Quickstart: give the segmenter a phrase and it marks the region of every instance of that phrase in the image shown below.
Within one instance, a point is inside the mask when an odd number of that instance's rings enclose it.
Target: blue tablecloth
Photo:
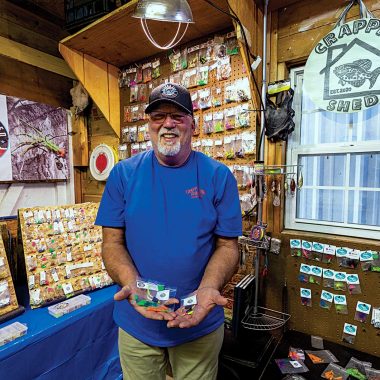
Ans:
[[[58,318],[51,316],[48,312],[47,307],[33,310],[29,309],[23,314],[0,325],[1,328],[16,321],[27,324],[28,330],[26,335],[0,347],[0,380],[30,380],[34,379],[49,380],[109,380],[122,379],[117,344],[117,327],[112,319],[113,307],[113,295],[115,291],[115,285],[88,294],[91,298],[91,303],[73,312]]]

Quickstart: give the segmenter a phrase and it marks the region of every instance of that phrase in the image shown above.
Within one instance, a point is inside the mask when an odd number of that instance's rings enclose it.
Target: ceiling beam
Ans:
[[[64,60],[46,53],[0,36],[0,55],[49,71],[69,78],[76,79],[76,77],[70,68]]]

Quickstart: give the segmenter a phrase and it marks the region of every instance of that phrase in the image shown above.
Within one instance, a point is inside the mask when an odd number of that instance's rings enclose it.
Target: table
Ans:
[[[28,325],[28,331],[26,335],[0,347],[0,379],[15,380],[30,380],[34,379],[43,380],[109,380],[122,379],[117,344],[117,327],[112,319],[113,309],[113,295],[117,286],[112,286],[89,293],[92,303],[59,318],[52,317],[48,312],[47,307],[32,310],[28,308],[25,313],[0,325],[1,328],[16,321]]]

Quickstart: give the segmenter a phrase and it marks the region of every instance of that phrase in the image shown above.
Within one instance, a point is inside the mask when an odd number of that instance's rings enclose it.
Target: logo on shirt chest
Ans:
[[[190,198],[195,199],[200,199],[206,194],[205,190],[199,188],[199,187],[196,186],[189,189],[185,190],[185,192]]]

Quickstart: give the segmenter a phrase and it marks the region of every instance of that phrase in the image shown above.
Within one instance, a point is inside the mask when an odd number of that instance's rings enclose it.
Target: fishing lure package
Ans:
[[[179,52],[175,53],[174,51],[169,55],[169,59],[171,67],[171,72],[176,72],[182,69],[181,60],[181,52]]]
[[[209,157],[213,157],[213,140],[211,139],[202,139],[202,149],[203,153]]]
[[[334,273],[334,290],[341,291],[345,292],[347,289],[347,276],[346,272],[342,272],[336,271]]]
[[[217,86],[212,88],[212,106],[215,107],[219,107],[222,105],[223,91],[223,90],[221,86]]]
[[[380,380],[380,370],[379,370],[372,368],[365,367],[365,373],[367,377],[367,380]]]
[[[333,302],[333,294],[327,291],[323,290],[322,289],[320,303],[320,307],[326,309],[330,310]]]
[[[316,261],[321,262],[323,258],[324,246],[323,244],[317,242],[313,242],[312,245],[312,260]]]
[[[317,266],[311,266],[311,269],[309,277],[309,283],[313,283],[319,285],[321,284],[322,280],[322,268]]]
[[[309,282],[309,278],[311,273],[311,266],[310,266],[306,264],[301,264],[300,267],[300,272],[298,277],[299,281],[303,283],[307,283]]]
[[[152,62],[152,79],[156,79],[160,77],[161,74],[160,69],[160,59],[158,58]]]
[[[150,82],[152,79],[152,63],[150,62],[143,64],[142,69],[142,82],[145,83]]]
[[[311,307],[312,305],[311,290],[306,288],[300,288],[301,303],[304,307],[305,306]]]
[[[246,104],[236,107],[236,127],[242,128],[246,128],[250,127],[250,113],[248,109],[248,104]]]
[[[275,361],[280,370],[282,374],[285,374],[304,373],[309,371],[307,367],[304,363],[304,362],[300,360],[295,360],[289,359],[285,358],[287,359],[275,359]]]
[[[206,85],[208,84],[209,74],[209,66],[202,66],[198,68],[198,70],[197,75],[198,73],[197,81],[197,85],[201,86]]]
[[[219,132],[223,132],[224,130],[224,115],[223,111],[219,112],[214,112],[213,115],[213,122],[214,132],[218,133]]]
[[[203,132],[206,134],[211,134],[213,131],[213,117],[212,113],[207,113],[203,114]]]
[[[199,108],[203,110],[206,109],[211,108],[212,104],[211,97],[211,90],[210,88],[206,88],[198,91],[199,103]]]
[[[324,246],[322,262],[328,264],[332,262],[335,257],[336,247],[337,246],[332,245],[324,244]]]
[[[243,154],[246,155],[251,155],[255,154],[256,146],[256,133],[254,132],[247,132],[247,131],[242,133],[242,144]]]
[[[361,361],[355,358],[356,357],[351,357],[345,368],[347,374],[357,379],[365,379],[366,377],[366,368],[371,368],[373,363]]]
[[[301,243],[302,249],[301,247],[302,253],[302,257],[309,260],[313,257],[311,256],[312,248],[312,243],[308,241],[302,240]]]
[[[338,362],[338,359],[328,350],[321,350],[315,351],[309,350],[305,350],[305,352],[310,359],[313,363],[314,364],[318,364],[333,363]]]
[[[225,116],[225,129],[228,130],[235,129],[236,125],[236,108],[234,107],[230,108],[228,108],[224,110]]]
[[[334,288],[334,277],[335,271],[327,268],[323,268],[323,287],[330,288]]]
[[[136,291],[133,295],[133,298],[137,305],[144,307],[149,311],[162,312],[168,312],[174,310],[174,304],[169,304],[171,299],[175,297],[176,293],[176,288],[168,286],[162,283],[155,281],[144,279],[139,277],[136,281]]]
[[[361,289],[359,277],[357,274],[348,274],[346,279],[347,281],[347,286],[350,293],[351,294],[362,294]]]
[[[193,292],[185,296],[180,299],[180,308],[175,312],[180,315],[192,315],[194,311],[194,309],[197,304],[197,297],[196,292]]]
[[[348,314],[347,303],[346,296],[344,295],[336,295],[335,293],[334,298],[335,310],[337,314],[341,314],[346,315]]]
[[[233,137],[231,135],[229,136],[225,136],[224,139],[224,144],[225,158],[229,159],[233,159],[235,158],[235,154],[234,141]]]
[[[303,350],[298,348],[294,348],[290,346],[289,349],[288,357],[293,360],[300,360],[304,361],[305,359],[305,354]]]
[[[190,47],[188,48],[187,53],[188,68],[194,68],[198,66],[198,62],[199,60],[198,55],[199,51],[199,47],[197,44],[196,46]]]
[[[199,123],[200,121],[200,117],[201,116],[198,115],[194,116],[194,127],[193,136],[198,136],[200,133]]]
[[[372,266],[373,258],[373,252],[371,251],[362,251],[360,254],[360,261],[361,269],[364,271],[370,271]]]
[[[301,240],[297,239],[290,239],[290,248],[291,256],[294,257],[300,257],[302,256],[301,245]]]
[[[368,320],[370,313],[371,309],[371,305],[370,304],[359,301],[358,300],[355,312],[355,316],[354,319],[359,322],[364,323]]]
[[[221,139],[216,139],[214,142],[214,158],[218,159],[222,159],[224,156],[224,151],[223,140]]]
[[[198,91],[193,91],[195,92],[191,92],[191,98],[193,107],[193,111],[196,111],[200,109],[199,100],[199,95]]]
[[[232,71],[231,63],[230,60],[230,56],[221,59],[218,59],[216,65],[217,72],[216,73],[216,77],[218,81],[226,80],[230,78]]]
[[[322,378],[330,380],[337,380],[337,379],[341,380],[345,380],[348,378],[348,374],[346,373],[344,368],[334,363],[330,363],[326,368],[321,375]]]

